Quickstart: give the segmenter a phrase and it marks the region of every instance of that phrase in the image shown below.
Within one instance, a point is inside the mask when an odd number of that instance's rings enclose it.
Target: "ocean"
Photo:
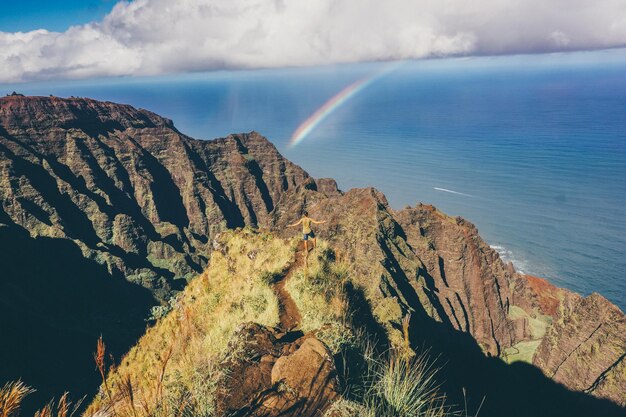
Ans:
[[[393,209],[422,202],[432,204],[450,215],[460,215],[476,225],[482,237],[520,271],[546,278],[553,283],[586,295],[597,291],[626,311],[626,50],[537,55],[438,59],[392,63],[370,63],[307,68],[216,72],[157,77],[105,79],[1,85],[0,91],[37,95],[80,96],[131,104],[171,118],[181,132],[202,140],[255,130],[269,138],[286,157],[303,167],[314,177],[335,177],[341,189],[373,186],[385,193]],[[291,139],[300,126],[300,136]]]

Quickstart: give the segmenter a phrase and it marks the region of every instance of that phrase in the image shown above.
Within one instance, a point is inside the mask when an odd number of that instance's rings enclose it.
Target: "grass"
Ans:
[[[366,338],[361,340],[358,352],[359,358],[363,363],[363,374],[356,384],[346,387],[346,392],[343,398],[332,405],[325,413],[325,417],[447,417],[462,415],[446,404],[446,397],[441,395],[436,380],[438,369],[433,366],[426,353],[411,357],[392,351],[381,354],[376,354],[371,342]],[[353,356],[352,360],[358,360]]]
[[[519,342],[515,345],[505,349],[503,359],[508,363],[520,361],[532,364],[534,355],[541,342],[541,340],[545,335],[547,328],[550,324],[552,319],[548,316],[537,313],[535,318],[518,306],[512,305],[509,310],[509,318],[512,320],[523,318],[527,320],[531,335],[531,340]]]
[[[303,268],[290,279],[286,286],[299,309],[302,317],[302,331],[314,331],[319,339],[326,344],[335,355],[343,358],[342,363],[351,365],[344,367],[344,380],[347,384],[343,398],[333,404],[324,416],[343,417],[444,417],[454,415],[446,405],[445,398],[439,394],[439,388],[435,379],[437,371],[428,360],[426,353],[416,356],[408,345],[409,316],[404,317],[396,303],[379,306],[378,314],[401,323],[402,328],[397,349],[383,353],[376,353],[374,345],[364,330],[352,327],[349,302],[346,291],[346,284],[351,278],[350,269],[345,263],[338,261],[336,255],[326,242],[318,240],[318,248],[309,254],[308,268]]]
[[[0,390],[0,417],[13,417],[18,415],[21,403],[26,396],[34,392],[35,390],[26,385],[21,381],[7,382]]]
[[[431,366],[425,355],[408,359],[391,353],[387,358],[372,361],[370,366],[371,380],[367,386],[364,401],[367,410],[371,410],[370,415],[381,417],[443,417],[449,415],[448,409],[445,405],[445,398],[438,393],[438,386],[435,380],[437,370]]]
[[[19,416],[22,401],[28,395],[36,391],[21,381],[13,381],[5,384],[0,390],[0,417],[15,417]],[[65,392],[58,401],[52,400],[41,409],[35,412],[34,417],[72,417],[81,405],[82,399],[74,404],[69,400],[68,392]]]
[[[239,324],[252,321],[272,327],[279,322],[277,298],[269,285],[272,277],[282,272],[292,259],[294,250],[290,244],[267,233],[245,229],[224,232],[216,240],[217,249],[212,253],[209,266],[205,272],[190,282],[184,292],[171,302],[171,311],[157,321],[128,353],[116,367],[106,361],[105,345],[100,346],[95,356],[96,362],[104,377],[100,392],[87,409],[85,416],[139,417],[156,416],[214,416],[215,410],[216,380],[227,371],[220,366],[228,353],[228,341]]]
[[[512,305],[509,310],[509,318],[513,320],[520,318],[527,318],[531,333],[533,339],[539,339],[545,336],[547,328],[550,324],[552,320],[551,317],[537,313],[536,312],[537,317],[534,317],[529,314],[520,307]]]
[[[506,363],[512,363],[518,361],[526,362],[527,363],[532,364],[534,355],[539,346],[541,342],[541,338],[537,340],[523,341],[518,343],[513,346],[506,349],[504,356]]]
[[[318,247],[308,255],[308,267],[303,267],[287,282],[286,287],[297,306],[302,318],[301,329],[305,332],[315,331],[318,338],[328,346],[333,353],[338,353],[343,345],[351,343],[354,337],[348,323],[349,311],[345,286],[349,276],[349,270],[344,264],[336,261],[335,253],[326,242],[318,241]]]

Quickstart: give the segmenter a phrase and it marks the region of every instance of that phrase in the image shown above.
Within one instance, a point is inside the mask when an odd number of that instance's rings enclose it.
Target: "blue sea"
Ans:
[[[316,177],[334,177],[341,188],[375,186],[386,194],[392,207],[398,209],[421,202],[433,204],[444,212],[466,218],[477,226],[482,237],[522,272],[543,277],[585,295],[598,291],[626,311],[626,50],[606,51],[540,55],[439,59],[403,62],[365,87],[335,109],[296,147],[288,147],[290,138],[299,125],[332,97],[350,84],[383,70],[388,64],[374,63],[308,68],[244,71],[227,71],[160,77],[102,79],[85,81],[43,82],[0,86],[2,90],[40,95],[81,96],[132,104],[171,118],[179,130],[195,138],[206,139],[255,130],[268,137],[285,156]]]

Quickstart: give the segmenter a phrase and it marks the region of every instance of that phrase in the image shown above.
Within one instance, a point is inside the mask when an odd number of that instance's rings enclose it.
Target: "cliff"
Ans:
[[[431,206],[421,204],[398,211],[390,208],[383,194],[373,189],[338,190],[333,179],[312,179],[305,171],[284,159],[270,142],[255,132],[209,141],[197,141],[178,132],[172,122],[150,112],[122,105],[75,98],[7,97],[0,99],[0,227],[1,271],[10,271],[0,281],[0,316],[11,344],[3,346],[2,357],[18,358],[0,377],[4,380],[20,377],[27,359],[37,364],[29,376],[33,385],[53,386],[61,365],[46,364],[46,352],[18,347],[58,339],[58,355],[69,371],[64,387],[82,393],[93,389],[98,383],[79,370],[88,369],[90,346],[101,332],[110,341],[114,355],[122,355],[143,332],[143,320],[157,300],[164,301],[206,269],[220,231],[246,226],[265,228],[286,239],[294,233],[285,226],[294,221],[305,206],[312,217],[328,220],[318,231],[348,274],[341,294],[319,295],[320,306],[334,299],[351,312],[351,325],[379,340],[381,346],[413,352],[428,348],[443,366],[442,385],[450,398],[461,403],[464,390],[472,407],[486,397],[481,415],[575,415],[604,409],[604,416],[617,412],[614,403],[626,405],[625,386],[626,319],[622,311],[597,294],[585,298],[518,273],[481,239],[475,226],[463,219],[450,217]],[[342,324],[334,313],[321,317],[303,314],[301,327],[314,332],[328,322]],[[277,360],[287,341],[263,352]],[[311,303],[297,299],[302,313]],[[516,412],[509,409],[511,403],[520,404]],[[139,349],[148,356],[149,344]],[[529,395],[537,405],[524,403]],[[276,325],[268,318],[265,325]]]
[[[0,99],[0,226],[0,307],[0,326],[3,340],[12,340],[0,345],[0,355],[5,363],[0,368],[0,382],[21,377],[36,386],[39,403],[53,396],[59,397],[65,389],[77,394],[92,392],[98,385],[91,357],[94,342],[102,333],[108,340],[111,354],[122,355],[145,330],[145,321],[152,306],[164,301],[207,267],[211,239],[220,230],[265,222],[282,193],[309,178],[305,171],[284,159],[270,142],[254,132],[210,141],[197,141],[178,132],[170,121],[150,112],[123,105],[79,98],[33,97],[12,96]]]
[[[208,242],[217,230],[263,224],[282,193],[307,179],[308,174],[282,157],[271,143],[254,132],[210,141],[198,141],[185,136],[176,130],[171,121],[144,110],[138,110],[128,106],[77,98],[70,99],[10,96],[0,100],[0,147],[2,178],[0,193],[3,217],[29,231],[30,235],[69,239],[77,245],[85,257],[106,265],[109,272],[153,290],[160,297],[168,297],[172,289],[180,289],[185,284],[179,280],[191,278],[201,272],[207,264]]]

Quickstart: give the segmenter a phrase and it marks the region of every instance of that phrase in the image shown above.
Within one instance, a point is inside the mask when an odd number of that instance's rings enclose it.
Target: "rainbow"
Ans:
[[[288,147],[293,147],[300,143],[318,126],[339,107],[375,81],[397,68],[400,64],[400,61],[387,66],[382,70],[358,80],[347,86],[327,101],[299,126],[294,132],[289,143]]]

